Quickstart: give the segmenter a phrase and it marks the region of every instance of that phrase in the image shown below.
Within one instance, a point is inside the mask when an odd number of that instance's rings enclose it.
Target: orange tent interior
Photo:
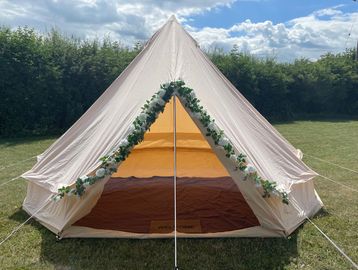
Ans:
[[[151,128],[145,135],[143,142],[135,147],[129,157],[119,166],[118,170],[105,185],[103,193],[95,206],[89,214],[78,221],[73,225],[84,226],[99,229],[115,230],[136,233],[169,233],[173,231],[174,209],[173,193],[174,155],[174,128],[173,121],[174,113],[173,100],[172,98]],[[232,179],[211,148],[207,141],[177,98],[176,107],[177,183],[177,231],[187,233],[209,233],[236,230],[259,225],[259,222]]]

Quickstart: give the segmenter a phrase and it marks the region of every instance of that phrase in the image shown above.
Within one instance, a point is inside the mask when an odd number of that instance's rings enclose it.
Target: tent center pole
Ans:
[[[173,179],[174,193],[174,269],[180,269],[178,268],[177,259],[177,198],[176,187],[177,167],[177,162],[176,141],[176,96],[174,93],[173,98],[173,119],[174,147],[174,175]]]

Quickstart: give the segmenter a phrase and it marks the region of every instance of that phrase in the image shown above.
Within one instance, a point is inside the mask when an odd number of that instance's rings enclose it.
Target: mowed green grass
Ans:
[[[33,219],[0,247],[0,269],[173,269],[173,239],[155,240],[91,239],[66,239],[56,242],[55,235],[35,221]],[[351,269],[350,265],[320,234],[310,223],[305,223],[288,238],[263,239],[259,238],[217,239],[178,239],[178,260],[180,269],[338,269]],[[277,124],[276,128],[296,147],[306,153],[358,171],[358,121],[300,121],[286,124]],[[334,240],[354,261],[358,262],[358,204],[357,193],[318,177],[315,181],[317,190],[326,207],[312,220]],[[27,219],[28,215],[20,208],[26,193],[26,183],[20,179],[0,187],[0,239],[4,238],[17,226]],[[0,168],[40,153],[46,149],[56,138],[28,138],[24,139],[0,140]],[[321,162],[305,156],[304,161],[316,171],[341,183],[358,189],[358,175]],[[0,184],[31,168],[35,161],[34,159],[0,171]]]

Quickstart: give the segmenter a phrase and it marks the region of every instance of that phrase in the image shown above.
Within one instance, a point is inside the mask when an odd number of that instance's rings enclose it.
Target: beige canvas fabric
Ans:
[[[27,195],[23,205],[25,210],[31,214],[35,213],[49,196],[56,193],[60,187],[74,183],[78,177],[90,173],[100,165],[99,159],[118,145],[120,141],[128,135],[130,125],[141,111],[141,107],[159,88],[160,84],[181,79],[194,90],[201,103],[228,137],[237,151],[245,153],[249,162],[255,166],[262,178],[273,179],[281,185],[295,198],[306,215],[313,215],[322,207],[322,203],[314,188],[312,178],[317,175],[301,161],[302,153],[285,140],[249,103],[220,72],[200,49],[196,42],[181,26],[173,16],[147,43],[142,51],[127,68],[77,122],[39,157],[35,166],[22,176],[29,181]],[[229,232],[215,236],[280,236],[289,234],[303,222],[304,216],[290,205],[285,205],[277,198],[265,199],[251,181],[242,181],[243,174],[233,170],[229,160],[214,147],[215,152],[232,177],[260,222],[261,227],[246,229],[239,232]],[[137,236],[126,233],[99,231],[87,228],[75,228],[71,225],[79,219],[89,213],[96,203],[109,177],[88,188],[83,198],[66,197],[59,202],[48,201],[45,207],[35,215],[38,220],[55,233],[61,232],[64,237],[156,237],[151,235]],[[213,146],[213,141],[208,143]]]

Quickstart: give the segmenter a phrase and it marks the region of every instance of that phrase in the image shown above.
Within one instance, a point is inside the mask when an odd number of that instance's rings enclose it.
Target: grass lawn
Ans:
[[[56,242],[55,235],[36,222],[32,220],[0,247],[0,269],[173,269],[173,239],[157,240],[82,239],[66,239]],[[180,269],[334,269],[350,269],[350,265],[320,234],[310,223],[305,223],[288,238],[276,239],[178,239],[178,260]],[[358,121],[300,121],[286,124],[277,124],[276,128],[296,147],[306,153],[358,171]],[[356,262],[358,262],[358,202],[357,193],[318,177],[315,181],[317,190],[326,207],[312,220],[327,234]],[[2,167],[38,154],[45,150],[56,138],[28,138],[18,139],[0,140],[0,184],[31,168],[35,161],[34,159],[21,163],[9,168],[1,170]],[[0,187],[0,240],[7,236],[13,228],[26,220],[27,214],[20,208],[26,192],[26,183],[20,179]],[[321,162],[306,156],[303,160],[316,171],[337,181],[358,189],[358,175]]]

